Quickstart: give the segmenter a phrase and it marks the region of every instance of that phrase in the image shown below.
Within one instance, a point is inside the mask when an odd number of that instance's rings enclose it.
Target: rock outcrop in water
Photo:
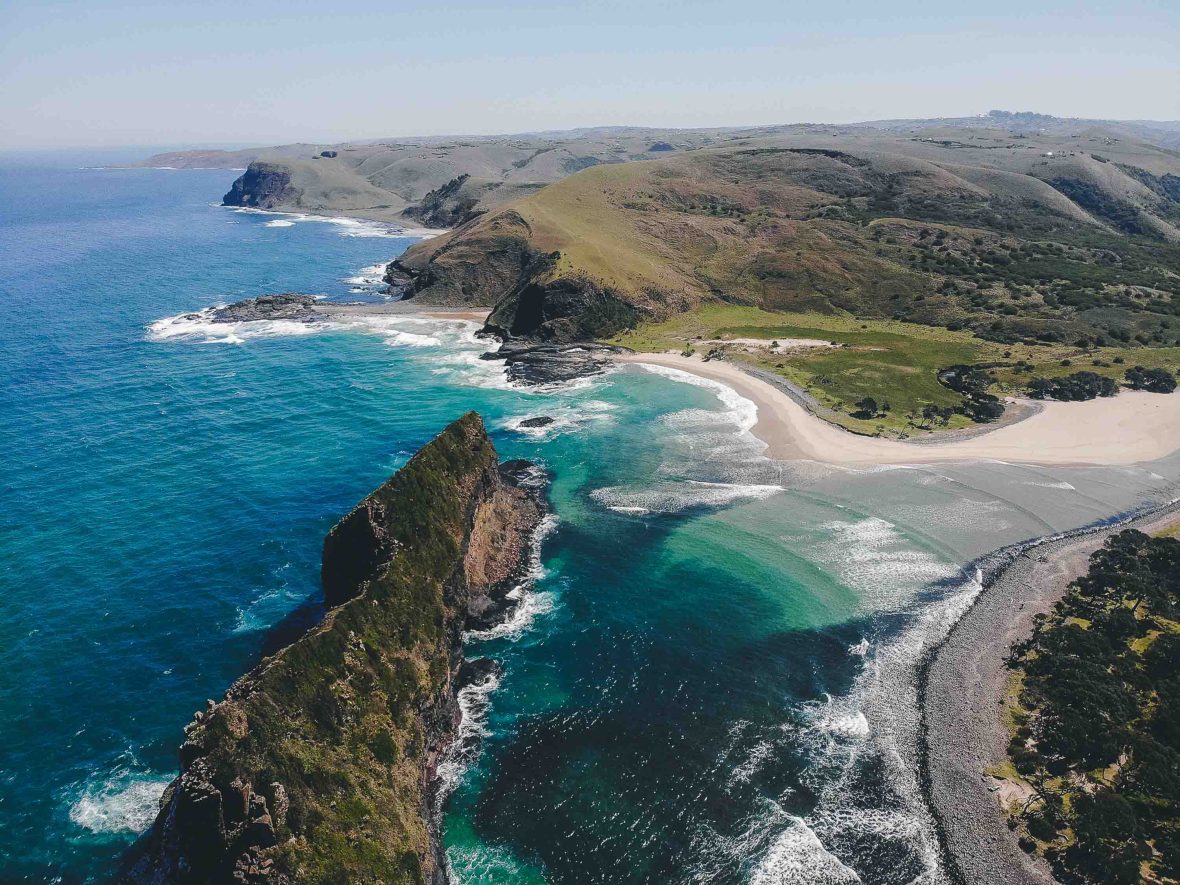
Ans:
[[[333,528],[324,545],[323,582],[328,612],[321,623],[233,685],[220,703],[211,702],[185,730],[180,775],[164,794],[158,819],[131,859],[123,881],[141,883],[445,882],[446,872],[432,818],[436,767],[456,733],[461,631],[493,621],[509,603],[505,597],[525,566],[541,507],[535,495],[522,484],[523,462],[501,465],[480,418],[470,412],[439,435]]]
[[[312,322],[321,318],[314,309],[319,300],[318,296],[295,293],[280,293],[260,296],[235,302],[212,310],[210,318],[213,322],[228,323],[268,320],[289,320],[303,322]],[[200,314],[192,314],[190,318],[199,319]]]

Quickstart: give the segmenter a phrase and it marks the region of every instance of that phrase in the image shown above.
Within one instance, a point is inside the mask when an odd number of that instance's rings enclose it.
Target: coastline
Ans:
[[[334,223],[348,225],[357,225],[367,223],[381,226],[386,232],[369,235],[375,237],[429,239],[448,233],[450,229],[441,229],[417,227],[406,227],[400,220],[400,214],[393,217],[374,217],[371,210],[342,208],[334,210],[335,214],[325,214],[321,211],[303,211],[292,209],[266,209],[248,206],[241,206],[219,202],[216,206],[236,212],[242,213],[290,217],[292,223],[307,222]]]
[[[1175,522],[1180,512],[1180,499],[1173,499],[1094,525],[1004,548],[977,560],[982,590],[965,613],[930,652],[919,673],[919,710],[921,718],[920,773],[924,795],[936,824],[951,879],[967,885],[1014,885],[1055,882],[1046,862],[1019,849],[997,795],[1001,782],[986,772],[1007,760],[1008,729],[1001,716],[1008,689],[1007,654],[1012,645],[1032,634],[1034,616],[1050,610],[1072,580],[1085,572],[1091,554],[1114,532],[1131,527],[1150,532]]]
[[[439,305],[417,304],[412,301],[394,301],[379,303],[319,302],[311,308],[317,313],[327,316],[394,316],[398,315],[430,317],[436,319],[452,320],[456,319],[484,323],[491,310],[487,308],[454,307]]]
[[[1010,423],[946,440],[900,441],[858,435],[827,422],[782,389],[732,363],[705,360],[674,354],[634,354],[618,355],[617,361],[627,364],[646,364],[682,371],[726,385],[755,404],[759,414],[751,433],[767,445],[765,456],[775,460],[812,460],[835,465],[860,466],[978,460],[997,460],[1048,466],[1127,465],[1160,459],[1180,449],[1180,393],[1162,394],[1123,390],[1118,396],[1081,402],[1044,402],[1038,409]]]

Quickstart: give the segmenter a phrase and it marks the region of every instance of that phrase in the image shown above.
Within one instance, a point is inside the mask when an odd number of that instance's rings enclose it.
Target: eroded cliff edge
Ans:
[[[142,883],[382,881],[388,883],[438,883],[447,880],[432,818],[437,763],[452,741],[459,714],[455,698],[463,628],[495,619],[525,566],[541,513],[541,502],[521,481],[526,464],[501,464],[479,416],[470,412],[445,429],[332,529],[324,544],[323,577],[327,613],[320,624],[242,678],[185,729],[180,775],[165,792],[158,818],[130,860],[124,881]]]

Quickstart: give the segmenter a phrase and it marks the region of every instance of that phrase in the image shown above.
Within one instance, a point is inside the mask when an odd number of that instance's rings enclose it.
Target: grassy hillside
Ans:
[[[271,208],[349,214],[385,219],[405,219],[434,226],[453,227],[476,214],[502,206],[558,180],[594,166],[657,158],[719,146],[785,146],[834,148],[851,152],[875,151],[982,168],[980,174],[995,182],[1002,174],[985,170],[1029,171],[1011,165],[1051,160],[1044,172],[1069,179],[1072,175],[1057,168],[1064,159],[1095,153],[1113,162],[1126,163],[1158,176],[1169,171],[1172,157],[1158,148],[1176,146],[1180,130],[1175,124],[1148,124],[1058,119],[1045,115],[999,115],[988,118],[883,122],[849,126],[789,125],[746,128],[669,130],[620,127],[485,137],[388,139],[340,144],[296,144],[231,151],[207,150],[171,152],[150,157],[140,165],[239,169],[259,160],[285,167],[300,197],[278,201]],[[1153,182],[1140,182],[1150,192]]]
[[[984,132],[962,133],[952,146],[921,140],[893,144],[908,155],[872,150],[873,138],[795,134],[653,160],[591,168],[410,250],[396,265],[412,296],[429,302],[492,306],[490,324],[512,335],[558,341],[601,338],[638,349],[700,349],[694,338],[831,338],[841,347],[803,350],[711,344],[805,387],[836,420],[860,431],[900,434],[967,423],[966,417],[923,413],[960,407],[965,397],[938,380],[939,370],[959,364],[983,365],[992,396],[1024,391],[1032,381],[1089,372],[1121,382],[1131,365],[1177,370],[1180,334],[1180,158],[1147,145],[1093,135],[1107,153],[1044,150],[1055,138],[1030,145]],[[892,408],[856,419],[865,396]],[[819,139],[824,145],[847,144],[858,152],[809,145]]]
[[[403,264],[411,273],[429,271],[414,290],[429,299],[495,304],[519,284],[580,280],[635,308],[639,317],[658,320],[701,303],[722,301],[778,310],[842,313],[963,329],[1004,344],[1025,341],[1168,344],[1177,342],[1173,297],[1180,284],[1180,194],[1168,190],[1180,171],[1180,160],[1139,144],[1101,161],[1079,155],[1036,159],[1024,149],[989,154],[985,148],[955,153],[955,163],[867,150],[762,145],[748,148],[700,150],[661,160],[589,169],[407,253]],[[543,262],[515,262],[523,273],[503,275],[511,286],[494,288],[468,276],[476,255],[501,251],[506,235]],[[1146,158],[1176,171],[1157,174],[1121,161]],[[966,163],[980,153],[1019,172]]]

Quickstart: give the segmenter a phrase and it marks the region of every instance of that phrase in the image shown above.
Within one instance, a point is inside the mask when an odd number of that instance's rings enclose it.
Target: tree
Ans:
[[[879,411],[878,402],[873,398],[867,396],[855,403],[857,411],[853,413],[853,417],[865,419],[870,419],[876,417]]]

